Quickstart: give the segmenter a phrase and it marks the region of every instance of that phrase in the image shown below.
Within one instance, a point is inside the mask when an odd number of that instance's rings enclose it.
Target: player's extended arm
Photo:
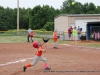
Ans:
[[[42,45],[46,42],[42,42],[41,45]]]
[[[42,52],[46,52],[46,50],[45,49],[41,49]]]

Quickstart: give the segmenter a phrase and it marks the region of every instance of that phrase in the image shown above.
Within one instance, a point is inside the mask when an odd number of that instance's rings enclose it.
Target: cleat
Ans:
[[[54,47],[56,49],[60,49],[58,47]]]
[[[54,48],[56,48],[55,46]]]
[[[26,71],[26,67],[24,65],[23,69],[24,73]]]
[[[44,69],[46,70],[48,70],[52,69],[48,67],[46,68]]]

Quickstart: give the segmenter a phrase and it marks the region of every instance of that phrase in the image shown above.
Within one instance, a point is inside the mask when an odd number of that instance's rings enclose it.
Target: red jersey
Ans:
[[[56,42],[58,38],[57,36],[59,35],[55,32],[54,31],[53,36],[54,42]]]
[[[68,34],[72,34],[73,28],[69,28],[68,30]]]
[[[29,37],[34,37],[32,36],[34,35],[32,31],[29,35],[31,36]]]
[[[34,55],[41,56],[42,54],[41,48],[42,49],[43,49],[42,46],[39,46],[36,51],[36,54]]]
[[[56,39],[58,35],[55,31],[53,34],[54,39],[55,37]]]

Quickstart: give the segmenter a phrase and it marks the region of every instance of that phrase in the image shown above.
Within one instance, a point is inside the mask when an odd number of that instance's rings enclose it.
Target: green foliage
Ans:
[[[62,3],[64,4],[61,6],[62,13],[69,14],[70,14],[74,13],[75,9],[74,11],[75,6],[72,6],[72,2],[74,2],[74,0],[66,0]],[[75,5],[76,5],[76,4],[75,3]],[[72,13],[72,11],[73,11],[73,12]]]
[[[92,3],[89,3],[87,14],[95,14],[96,10],[96,6]]]
[[[17,29],[17,9],[16,8],[14,9],[8,8],[10,7],[4,8],[0,6],[0,30],[6,30]],[[20,15],[19,20],[19,25],[20,23],[19,27],[20,26],[19,28],[21,29],[25,28],[23,29],[27,29],[29,24],[29,14],[28,16],[29,12],[29,9],[21,8],[23,9],[19,8],[20,10],[19,14],[20,12],[19,17]]]
[[[19,17],[20,15],[19,20],[19,22],[20,26],[19,24],[20,28],[19,26],[20,29],[25,28],[23,29],[28,29],[29,25],[29,13],[30,9],[20,8],[19,13]]]
[[[53,31],[54,29],[54,23],[52,22],[47,22],[42,29],[44,29],[48,31]]]
[[[62,8],[61,6],[62,13],[69,14],[95,14],[96,12],[96,7],[92,2],[90,3],[81,4],[80,2],[76,2],[75,0],[65,0],[63,3]],[[70,4],[74,1],[75,3],[75,5]]]
[[[97,6],[96,13],[99,14],[100,14],[100,6]]]
[[[30,20],[29,18],[30,25],[33,30],[38,29],[39,29],[43,28],[46,23],[49,22],[53,22],[55,15],[56,17],[55,9],[52,7],[48,7],[50,6],[46,5],[42,7],[39,5],[35,6],[30,12]]]

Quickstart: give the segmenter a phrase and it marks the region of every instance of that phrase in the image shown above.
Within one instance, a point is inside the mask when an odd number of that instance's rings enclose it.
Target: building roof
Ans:
[[[80,17],[85,16],[83,17],[87,16],[85,17],[90,16],[100,16],[100,14],[61,14],[55,17],[56,18],[62,16],[75,17]]]
[[[87,21],[87,24],[95,24],[99,23],[100,25],[100,20],[94,20],[92,21]]]
[[[100,20],[95,20],[91,21],[87,21],[87,23],[90,22],[100,22]]]

